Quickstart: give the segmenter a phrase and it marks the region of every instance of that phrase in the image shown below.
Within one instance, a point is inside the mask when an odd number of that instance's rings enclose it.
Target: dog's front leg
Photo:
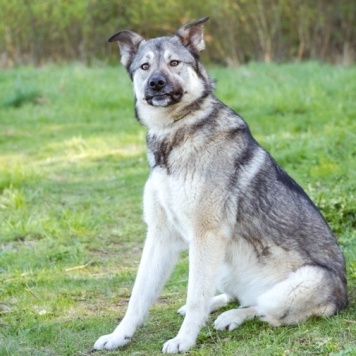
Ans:
[[[151,306],[156,299],[165,282],[169,276],[172,269],[177,259],[179,252],[182,248],[180,240],[169,227],[165,226],[159,226],[149,227],[147,236],[138,272],[130,300],[126,314],[121,322],[111,334],[101,336],[94,345],[94,349],[100,350],[104,349],[111,350],[128,344],[133,336],[137,328],[143,325],[145,319]]]
[[[167,353],[176,353],[185,352],[195,345],[196,339],[202,327],[205,323],[210,313],[210,303],[215,291],[218,272],[225,255],[225,251],[226,241],[225,237],[217,233],[208,232],[193,238],[189,247],[189,277],[186,310],[185,318],[177,336],[164,344],[162,352]]]

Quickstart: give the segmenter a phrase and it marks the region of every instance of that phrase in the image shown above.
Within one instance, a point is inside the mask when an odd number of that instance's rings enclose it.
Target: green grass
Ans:
[[[46,66],[40,69],[22,68],[0,72],[0,355],[88,355],[97,337],[112,330],[125,311],[140,257],[145,230],[141,217],[143,186],[148,174],[145,152],[145,129],[134,120],[132,91],[130,81],[122,68],[93,68],[73,66]],[[356,355],[356,138],[356,67],[346,68],[307,63],[282,65],[251,64],[237,69],[211,68],[210,73],[217,81],[217,96],[241,114],[249,123],[256,138],[305,189],[320,208],[334,231],[347,260],[350,307],[337,316],[325,319],[312,319],[299,326],[274,328],[255,320],[247,322],[234,332],[218,332],[212,329],[214,314],[199,336],[198,345],[191,355]],[[159,355],[163,342],[177,334],[182,318],[174,313],[184,303],[187,280],[187,258],[184,254],[173,275],[143,328],[138,331],[131,345],[109,355]]]

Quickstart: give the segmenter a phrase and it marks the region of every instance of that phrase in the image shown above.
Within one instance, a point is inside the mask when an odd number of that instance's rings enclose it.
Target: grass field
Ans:
[[[112,330],[125,311],[139,261],[146,228],[142,221],[142,191],[148,172],[145,153],[145,129],[134,120],[132,90],[128,77],[121,67],[90,68],[77,65],[65,66],[46,66],[40,69],[22,68],[0,72],[0,355],[88,355],[97,337]],[[274,328],[256,320],[249,321],[233,332],[217,332],[212,327],[212,321],[219,314],[215,312],[199,336],[197,348],[190,355],[356,355],[356,67],[346,68],[307,63],[282,65],[251,64],[237,69],[211,69],[210,73],[217,81],[217,96],[243,116],[257,139],[304,188],[320,208],[334,231],[347,260],[350,307],[335,317],[324,319],[314,318],[299,326]],[[174,312],[184,303],[187,280],[187,258],[184,254],[145,325],[136,335],[130,346],[107,355],[159,355],[163,342],[177,334],[182,318]]]

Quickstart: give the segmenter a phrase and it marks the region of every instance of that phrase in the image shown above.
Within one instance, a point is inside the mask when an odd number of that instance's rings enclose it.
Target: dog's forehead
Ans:
[[[166,36],[152,39],[146,41],[140,45],[139,50],[137,56],[139,60],[163,60],[167,61],[168,60],[173,59],[190,62],[193,58],[192,55],[181,42],[177,36]]]

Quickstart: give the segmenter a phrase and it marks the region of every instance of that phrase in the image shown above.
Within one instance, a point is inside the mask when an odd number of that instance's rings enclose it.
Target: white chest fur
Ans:
[[[145,215],[149,222],[151,218],[158,219],[157,210],[162,209],[163,216],[161,218],[166,218],[169,224],[187,241],[189,241],[192,228],[192,217],[198,207],[199,202],[202,198],[202,194],[197,176],[193,175],[189,177],[183,177],[180,175],[170,175],[163,169],[157,167],[151,174],[146,184],[145,190],[144,203]]]

